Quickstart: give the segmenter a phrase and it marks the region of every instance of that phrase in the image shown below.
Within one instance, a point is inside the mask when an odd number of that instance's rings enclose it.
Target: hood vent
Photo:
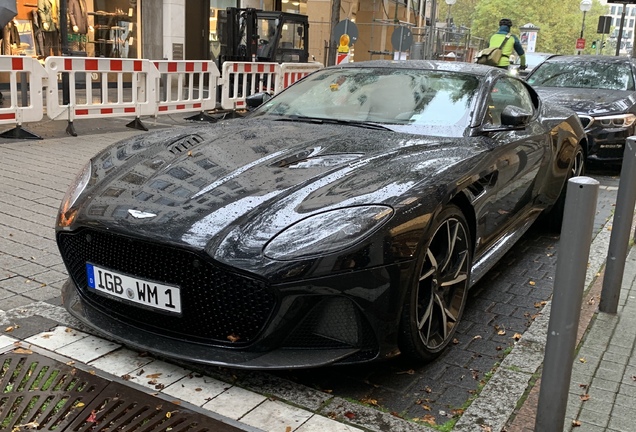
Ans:
[[[198,135],[189,135],[180,138],[168,145],[168,149],[172,154],[177,155],[186,152],[195,146],[203,142],[203,138]]]

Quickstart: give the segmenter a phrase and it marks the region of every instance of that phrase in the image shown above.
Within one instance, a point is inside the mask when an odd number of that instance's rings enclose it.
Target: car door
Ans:
[[[523,83],[514,78],[502,77],[495,82],[489,95],[483,127],[493,142],[492,161],[495,167],[496,179],[495,189],[488,210],[481,215],[480,225],[483,230],[482,242],[486,244],[498,237],[504,229],[524,218],[526,212],[533,203],[535,181],[540,168],[548,156],[549,137],[541,125],[536,121],[537,109],[529,92]],[[531,120],[525,127],[507,128],[501,123],[501,115],[506,106],[512,106],[531,114]]]

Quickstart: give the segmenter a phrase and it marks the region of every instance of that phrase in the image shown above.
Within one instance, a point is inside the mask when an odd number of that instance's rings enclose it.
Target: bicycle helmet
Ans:
[[[512,21],[511,20],[507,18],[504,18],[499,21],[499,26],[505,26],[512,27],[513,25]]]

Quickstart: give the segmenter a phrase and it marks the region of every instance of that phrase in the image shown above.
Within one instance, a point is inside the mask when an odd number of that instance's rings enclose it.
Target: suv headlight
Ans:
[[[265,246],[264,253],[269,258],[280,260],[289,260],[324,255],[344,249],[358,242],[372,233],[389,220],[393,213],[392,207],[378,205],[351,207],[329,211],[311,216],[296,223],[287,228],[277,235]]]
[[[595,117],[595,123],[597,123],[604,127],[630,127],[636,120],[636,115],[632,114],[622,114],[620,115],[614,115],[598,117]]]
[[[73,206],[91,180],[92,170],[92,163],[90,160],[80,171],[70,185],[61,203],[59,210],[57,223],[59,227],[67,227],[71,225],[76,215],[77,209]]]

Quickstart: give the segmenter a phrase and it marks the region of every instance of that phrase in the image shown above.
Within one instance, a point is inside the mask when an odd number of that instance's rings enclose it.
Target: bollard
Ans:
[[[575,349],[577,333],[592,235],[599,186],[599,182],[589,177],[581,176],[568,180],[563,225],[561,231],[559,250],[555,276],[547,339],[535,427],[534,432],[563,432],[565,415]]]
[[[629,239],[636,200],[636,190],[633,186],[636,182],[636,137],[627,137],[620,178],[609,246],[599,306],[601,312],[615,314],[617,311],[628,248]]]

